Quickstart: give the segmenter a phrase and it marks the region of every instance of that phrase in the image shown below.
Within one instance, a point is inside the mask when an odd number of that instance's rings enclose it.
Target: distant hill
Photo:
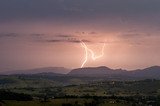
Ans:
[[[35,69],[25,70],[12,71],[3,73],[7,75],[0,75],[0,88],[2,88],[5,86],[12,88],[16,87],[17,88],[31,87],[36,87],[34,88],[43,87],[51,87],[58,86],[75,85],[88,83],[96,81],[115,80],[133,80],[152,79],[160,79],[160,66],[154,66],[143,69],[141,69],[129,71],[121,69],[113,69],[103,66],[99,67],[90,67],[74,69],[70,71],[67,69],[61,67],[57,67],[39,68]],[[63,72],[67,72],[67,71],[70,72],[66,74],[62,74]]]
[[[160,66],[154,66],[143,69],[139,69],[130,71],[121,69],[112,69],[105,66],[101,66],[99,67],[91,67],[79,68],[71,70],[61,67],[48,67],[40,68],[25,70],[7,71],[2,73],[2,71],[0,74],[8,75],[15,74],[35,74],[39,76],[44,76],[48,77],[53,76],[62,76],[83,77],[89,76],[92,77],[98,77],[110,79],[141,79],[152,78],[159,79],[160,77]]]
[[[0,72],[0,74],[10,75],[11,74],[31,74],[46,73],[54,73],[65,74],[69,72],[70,70],[63,67],[46,67],[42,68],[38,68],[25,70],[16,70],[12,71]]]
[[[148,68],[135,70],[130,71],[119,69],[111,69],[107,67],[103,66],[99,67],[92,67],[80,68],[71,70],[68,74],[68,75],[77,76],[122,76],[133,77],[150,78],[160,78],[160,66],[153,66]]]
[[[119,69],[113,70],[115,69],[111,69],[107,67],[103,66],[99,67],[92,67],[80,68],[71,70],[68,74],[69,75],[77,75],[92,76],[102,76],[116,74],[121,74],[127,72],[127,71]]]
[[[145,68],[146,69],[133,70],[131,73],[132,76],[140,77],[153,78],[160,78],[160,66],[151,66],[153,67]]]

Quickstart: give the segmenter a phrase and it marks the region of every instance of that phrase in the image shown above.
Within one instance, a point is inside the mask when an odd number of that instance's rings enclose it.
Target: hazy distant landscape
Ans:
[[[25,106],[23,101],[28,101],[26,105],[44,105],[51,106],[49,105],[64,106],[95,106],[118,105],[122,106],[135,105],[151,105],[156,106],[160,105],[160,66],[155,66],[139,70],[128,71],[120,69],[111,69],[107,67],[101,66],[103,67],[93,67],[74,69],[65,74],[66,70],[65,68],[58,68],[56,67],[32,69],[32,71],[23,70],[19,71],[14,71],[14,74],[5,75],[4,73],[0,75],[0,97],[1,105],[8,106],[15,103],[15,106],[22,106],[22,104]],[[57,73],[56,69],[61,69],[61,73]]]

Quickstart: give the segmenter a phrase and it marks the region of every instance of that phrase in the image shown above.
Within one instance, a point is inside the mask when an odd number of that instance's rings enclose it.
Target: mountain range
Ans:
[[[130,71],[121,69],[113,69],[103,66],[99,67],[93,67],[83,68],[75,69],[69,72],[68,75],[77,76],[118,76],[129,77],[144,78],[160,78],[160,66],[154,66],[143,69],[139,69]]]
[[[25,70],[21,70],[11,71],[1,72],[0,74],[10,75],[11,74],[31,74],[48,75],[57,76],[61,75],[66,76],[75,76],[82,77],[86,76],[93,77],[106,77],[104,76],[111,77],[121,77],[143,78],[154,78],[159,79],[160,77],[160,66],[154,66],[143,69],[139,69],[130,71],[121,69],[112,69],[105,66],[102,66],[98,67],[89,67],[73,69],[73,70],[68,69],[61,67],[48,67],[40,68]]]
[[[32,74],[47,73],[53,73],[57,74],[55,73],[60,74],[66,74],[71,70],[63,67],[42,67],[42,68],[28,69],[24,70],[20,70],[6,71],[0,72],[0,74],[8,75],[15,74]]]

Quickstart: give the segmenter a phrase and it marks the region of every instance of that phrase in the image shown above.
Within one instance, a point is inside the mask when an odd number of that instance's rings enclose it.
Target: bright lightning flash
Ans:
[[[82,68],[83,68],[88,59],[88,52],[90,52],[92,57],[92,60],[95,60],[99,58],[103,57],[104,53],[104,49],[106,44],[104,43],[101,51],[101,55],[96,56],[94,52],[92,52],[94,51],[87,47],[87,46],[82,40],[81,43],[82,46],[85,50],[85,59],[82,64],[81,67]]]
[[[81,69],[87,61],[88,59],[88,50],[86,49],[88,49],[84,42],[81,43],[82,47],[84,47],[85,51],[85,59],[81,66]]]

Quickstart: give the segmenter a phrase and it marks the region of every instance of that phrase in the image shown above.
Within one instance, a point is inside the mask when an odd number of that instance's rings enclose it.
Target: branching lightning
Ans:
[[[101,55],[96,56],[94,52],[92,52],[94,51],[87,47],[87,46],[82,40],[81,43],[82,46],[85,50],[85,59],[82,64],[81,67],[82,68],[83,68],[88,59],[88,52],[92,53],[91,54],[92,60],[95,60],[99,58],[103,57],[104,53],[104,49],[106,44],[104,43],[101,51]]]
[[[87,61],[88,59],[88,50],[86,49],[88,49],[84,42],[81,43],[82,47],[84,47],[85,51],[85,59],[81,66],[81,69]]]

